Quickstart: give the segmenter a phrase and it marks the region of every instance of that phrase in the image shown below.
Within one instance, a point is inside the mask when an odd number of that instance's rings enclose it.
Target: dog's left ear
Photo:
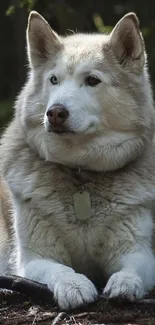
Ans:
[[[34,11],[32,11],[29,16],[28,20],[27,35],[27,40],[28,56],[30,64],[32,68],[35,67],[42,65],[50,56],[54,55],[57,51],[61,49],[62,45],[61,44],[60,39],[56,32],[53,31],[48,23],[38,12]]]
[[[118,22],[112,31],[110,35],[110,46],[115,56],[119,62],[124,68],[126,67],[130,69],[134,72],[140,72],[143,67],[145,62],[145,58],[144,43],[139,27],[139,21],[137,17],[134,13],[128,13]]]

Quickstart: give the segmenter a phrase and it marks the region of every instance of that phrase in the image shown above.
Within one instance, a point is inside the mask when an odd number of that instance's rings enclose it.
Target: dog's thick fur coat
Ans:
[[[38,13],[32,12],[29,18],[27,34],[28,54],[30,66],[29,78],[20,94],[16,103],[15,116],[3,136],[1,146],[1,168],[2,174],[11,192],[13,204],[13,216],[16,250],[13,272],[47,284],[52,291],[60,307],[64,309],[77,307],[82,304],[94,301],[98,295],[96,287],[102,287],[104,295],[108,298],[123,297],[132,300],[140,298],[155,285],[155,264],[153,238],[153,209],[155,193],[155,153],[153,141],[155,121],[152,94],[147,71],[144,44],[136,15],[131,13],[123,17],[109,35],[95,34],[77,34],[66,37],[59,37]],[[78,190],[81,181],[91,200],[92,217],[83,220],[76,218],[73,201],[73,196]],[[66,107],[69,115],[63,126],[63,132],[59,133],[53,129],[46,112],[58,103]],[[11,218],[5,223],[2,233],[11,225]],[[7,266],[3,265],[0,272],[7,271]],[[76,173],[81,168],[80,178]]]

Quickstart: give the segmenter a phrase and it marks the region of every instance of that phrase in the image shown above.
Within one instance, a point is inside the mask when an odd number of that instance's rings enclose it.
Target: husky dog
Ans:
[[[140,32],[138,19],[134,13],[127,14],[120,20],[109,35],[99,34],[76,34],[65,37],[58,36],[41,15],[34,11],[29,16],[27,35],[27,45],[30,68],[28,79],[17,100],[14,118],[4,134],[1,143],[1,173],[11,193],[12,201],[16,248],[14,267],[14,273],[44,283],[54,293],[54,297],[61,309],[75,308],[85,303],[93,302],[98,296],[97,288],[103,288],[103,295],[109,299],[122,297],[131,300],[142,298],[155,284],[155,264],[153,238],[153,209],[155,193],[155,153],[153,141],[155,120],[152,93],[146,65],[146,57],[143,38]]]

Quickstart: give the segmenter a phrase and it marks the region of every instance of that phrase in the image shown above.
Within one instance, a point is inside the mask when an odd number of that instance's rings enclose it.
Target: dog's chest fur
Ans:
[[[134,235],[136,237],[144,226],[146,229],[146,236],[150,236],[150,222],[148,216],[148,224],[144,225],[143,220],[143,213],[139,222],[140,207],[136,210],[133,205],[135,195],[133,186],[130,183],[130,176],[125,179],[127,173],[100,173],[90,172],[82,170],[80,177],[77,177],[77,170],[46,162],[33,154],[27,147],[17,154],[17,156],[8,173],[8,181],[14,195],[15,211],[16,211],[15,222],[15,226],[19,242],[21,261],[27,258],[26,253],[28,250],[31,255],[52,258],[61,263],[71,266],[78,272],[84,273],[90,278],[94,280],[101,272],[101,277],[106,270],[109,262],[114,261],[114,270],[111,265],[111,272],[116,271],[119,266],[115,264],[115,255],[120,254],[120,244],[122,247],[122,253],[128,250],[128,243],[134,242]],[[73,201],[74,194],[78,191],[81,180],[85,190],[89,193],[91,201],[92,217],[85,220],[76,219]],[[138,192],[135,199],[138,200]]]

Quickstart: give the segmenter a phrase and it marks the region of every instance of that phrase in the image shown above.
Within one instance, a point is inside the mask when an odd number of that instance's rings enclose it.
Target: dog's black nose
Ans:
[[[49,108],[46,114],[47,114],[48,120],[50,124],[55,125],[61,125],[65,122],[69,115],[69,112],[66,107],[60,104],[56,104],[58,105],[54,105]]]

